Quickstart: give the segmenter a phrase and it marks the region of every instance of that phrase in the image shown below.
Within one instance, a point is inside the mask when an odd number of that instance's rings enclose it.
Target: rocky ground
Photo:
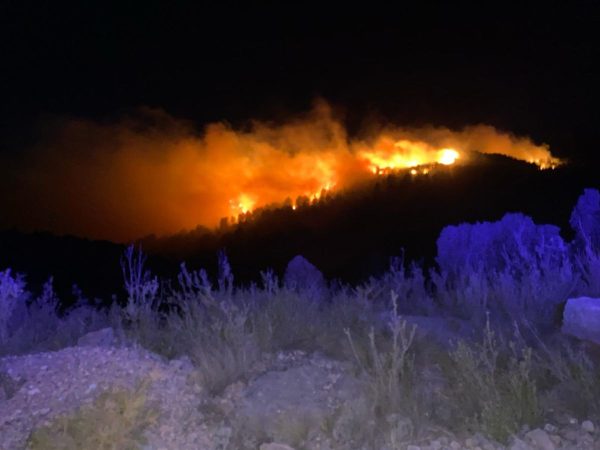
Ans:
[[[320,354],[308,354],[299,351],[264,355],[247,379],[228,386],[222,394],[216,397],[209,396],[196,381],[194,368],[187,359],[167,361],[161,357],[135,346],[95,345],[82,339],[81,345],[54,352],[7,357],[0,360],[0,450],[23,449],[32,430],[48,423],[58,416],[75,412],[80,406],[92,403],[101,393],[116,388],[134,389],[139,380],[148,379],[147,401],[160,411],[159,419],[145,431],[146,450],[178,450],[195,449],[218,450],[245,448],[258,448],[262,450],[316,449],[325,450],[358,450],[347,437],[353,424],[352,418],[335,415],[342,403],[357,402],[361,381],[352,375],[349,364],[331,360]],[[486,450],[508,448],[512,450],[541,449],[600,449],[600,433],[597,426],[590,421],[579,422],[573,418],[557,416],[555,422],[533,430],[524,429],[504,447],[478,434],[471,436],[456,436],[443,430],[432,431],[431,437],[420,442],[410,442],[404,437],[412,425],[398,417],[397,448],[413,450],[470,449]]]

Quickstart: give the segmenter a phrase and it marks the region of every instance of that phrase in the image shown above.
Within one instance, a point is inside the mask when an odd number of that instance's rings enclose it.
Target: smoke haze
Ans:
[[[254,121],[247,129],[237,130],[224,123],[209,124],[200,132],[189,122],[173,118],[163,111],[144,108],[134,117],[127,117],[116,123],[101,123],[88,120],[68,119],[56,123],[38,144],[18,157],[0,159],[0,198],[4,206],[0,221],[0,228],[15,226],[26,231],[38,229],[123,242],[150,234],[167,235],[198,226],[215,227],[221,218],[236,216],[266,205],[288,201],[294,204],[298,197],[317,198],[323,190],[339,191],[352,186],[379,172],[435,163],[453,164],[454,159],[444,162],[448,149],[457,152],[457,163],[468,161],[469,152],[496,153],[538,164],[542,168],[558,164],[546,145],[537,145],[527,138],[514,136],[485,125],[470,126],[458,131],[437,127],[410,129],[383,124],[357,138],[349,136],[341,120],[337,119],[326,102],[318,102],[313,110],[305,115],[277,125]]]

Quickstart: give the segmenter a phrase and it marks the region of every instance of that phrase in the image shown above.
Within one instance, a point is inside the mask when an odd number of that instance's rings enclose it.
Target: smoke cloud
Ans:
[[[327,103],[319,102],[308,114],[278,125],[256,122],[243,131],[221,123],[209,124],[200,133],[188,122],[176,119],[159,110],[143,109],[134,117],[126,118],[117,123],[101,123],[88,120],[64,120],[52,127],[52,132],[31,149],[16,158],[0,160],[0,198],[5,206],[0,217],[0,228],[15,226],[25,230],[40,229],[123,242],[150,234],[164,235],[199,226],[215,227],[223,217],[233,217],[262,206],[289,200],[293,203],[300,195],[315,199],[324,190],[342,190],[384,171],[434,163],[453,163],[454,159],[447,160],[449,149],[458,155],[457,163],[467,161],[469,152],[496,153],[535,163],[542,167],[557,164],[546,145],[536,145],[527,138],[513,136],[485,125],[471,126],[459,131],[436,127],[413,129],[383,126],[361,138],[350,138],[341,120],[336,119]]]

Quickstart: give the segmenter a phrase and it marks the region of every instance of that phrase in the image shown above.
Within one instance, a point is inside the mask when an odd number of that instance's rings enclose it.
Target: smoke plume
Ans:
[[[360,138],[350,138],[341,120],[336,119],[329,106],[320,101],[310,113],[277,125],[255,122],[242,131],[222,123],[209,124],[200,132],[188,122],[176,119],[159,110],[143,109],[133,118],[126,118],[117,123],[101,123],[88,120],[64,120],[54,126],[51,133],[18,158],[0,160],[1,198],[5,208],[0,218],[0,227],[16,226],[26,230],[43,229],[93,238],[126,241],[150,234],[165,235],[201,225],[214,228],[223,217],[234,217],[262,206],[290,201],[293,205],[298,197],[318,198],[323,190],[337,191],[354,185],[378,173],[439,163],[448,164],[466,162],[471,152],[497,153],[534,163],[543,168],[559,163],[550,153],[547,145],[537,145],[527,138],[514,136],[485,125],[471,126],[459,131],[436,127],[410,129],[385,125]]]

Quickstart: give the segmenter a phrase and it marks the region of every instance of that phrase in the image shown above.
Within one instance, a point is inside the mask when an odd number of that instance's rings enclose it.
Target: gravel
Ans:
[[[187,358],[170,361],[136,346],[124,347],[85,347],[68,347],[60,351],[7,357],[0,360],[0,450],[24,449],[32,431],[61,415],[74,413],[80,406],[92,403],[101,393],[113,388],[133,389],[141,379],[151,377],[147,400],[160,409],[159,421],[146,430],[147,444],[143,450],[234,449],[230,444],[237,417],[263,413],[262,422],[269,423],[269,415],[282,410],[286,401],[291,403],[288,414],[298,411],[318,418],[352,396],[353,383],[346,364],[330,360],[319,354],[307,354],[299,351],[265,355],[246,379],[232,384],[217,398],[211,398],[196,382],[195,369]],[[590,419],[579,423],[574,417],[557,417],[556,421],[532,430],[525,427],[505,447],[481,435],[459,436],[441,432],[421,442],[404,443],[398,448],[414,450],[500,450],[545,450],[600,449],[600,436],[597,426]],[[359,450],[321,435],[312,435],[311,441],[299,447],[272,438],[256,443],[254,448],[271,449]],[[211,415],[207,410],[208,404],[219,407],[217,413]],[[300,403],[304,397],[306,403],[302,409]]]

